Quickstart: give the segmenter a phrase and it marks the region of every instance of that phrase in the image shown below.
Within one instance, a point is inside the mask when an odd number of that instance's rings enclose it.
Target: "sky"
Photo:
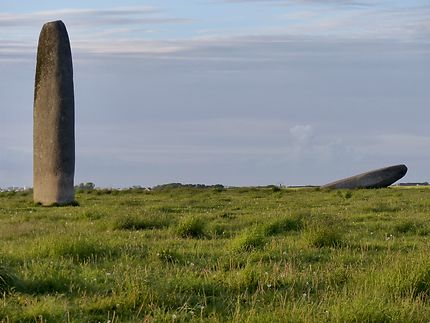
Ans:
[[[152,186],[171,182],[217,184],[236,186],[279,184],[288,185],[318,185],[373,169],[403,163],[410,169],[403,181],[430,181],[430,2],[426,0],[94,0],[62,1],[58,0],[0,0],[0,187],[17,186],[32,186],[32,149],[33,91],[38,37],[43,23],[54,20],[63,20],[67,27],[72,49],[74,69],[76,124],[76,160],[75,183],[93,182],[100,187]]]

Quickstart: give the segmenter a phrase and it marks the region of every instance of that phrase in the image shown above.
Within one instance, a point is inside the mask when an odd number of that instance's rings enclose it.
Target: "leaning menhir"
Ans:
[[[407,167],[404,165],[396,165],[371,171],[347,178],[336,181],[322,186],[322,188],[345,189],[368,188],[380,188],[387,187],[403,177],[407,171]]]
[[[45,23],[40,33],[38,46],[34,96],[34,123],[33,144],[34,154],[33,177],[34,201],[43,205],[51,205],[55,204],[64,205],[74,201],[75,140],[74,135],[74,92],[72,59],[70,45],[66,28],[62,20]]]

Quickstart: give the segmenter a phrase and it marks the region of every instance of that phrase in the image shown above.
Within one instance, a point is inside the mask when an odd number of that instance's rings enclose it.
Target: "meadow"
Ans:
[[[394,188],[367,190],[282,189],[274,186],[258,188],[160,188],[150,191],[140,189],[79,191],[76,196],[80,206],[43,207],[32,204],[31,192],[0,193],[0,322],[227,322],[424,322],[430,319],[430,190],[425,188]]]

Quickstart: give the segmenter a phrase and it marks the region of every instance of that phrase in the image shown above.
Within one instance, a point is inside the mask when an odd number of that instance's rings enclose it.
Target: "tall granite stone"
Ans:
[[[322,188],[339,189],[346,189],[369,188],[380,188],[387,187],[403,177],[407,171],[407,167],[404,165],[395,165],[371,171],[336,181],[322,186]]]
[[[75,142],[74,125],[74,95],[72,59],[70,45],[67,31],[63,21],[46,22],[41,31],[38,44],[34,99],[34,123],[33,144],[34,154],[33,177],[34,201],[43,205],[51,205],[55,204],[62,205],[72,203],[74,199]]]

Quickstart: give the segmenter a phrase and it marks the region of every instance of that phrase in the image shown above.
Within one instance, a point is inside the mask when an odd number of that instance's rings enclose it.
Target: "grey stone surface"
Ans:
[[[371,171],[347,178],[336,181],[322,186],[322,188],[343,189],[370,188],[380,188],[387,187],[403,177],[407,171],[407,167],[404,165],[396,165]]]
[[[34,99],[34,122],[33,145],[34,152],[33,161],[33,176],[34,201],[44,205],[61,204],[67,204],[74,201],[75,140],[74,131],[74,92],[72,58],[69,40],[66,28],[62,21],[46,22],[41,31],[38,44]]]

